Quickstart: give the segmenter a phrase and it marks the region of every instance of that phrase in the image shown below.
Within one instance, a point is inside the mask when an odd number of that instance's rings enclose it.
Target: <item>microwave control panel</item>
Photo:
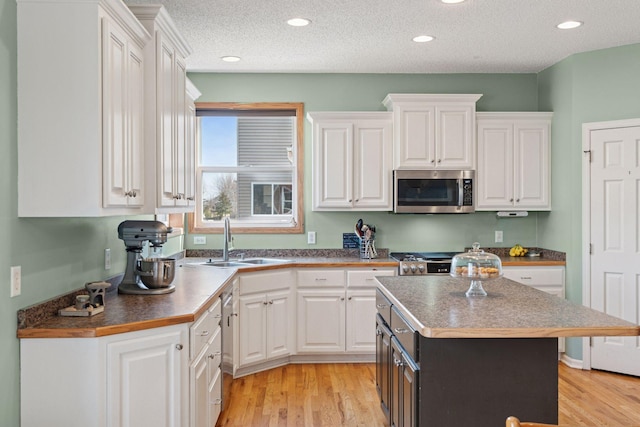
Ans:
[[[473,179],[463,179],[463,206],[473,206]]]

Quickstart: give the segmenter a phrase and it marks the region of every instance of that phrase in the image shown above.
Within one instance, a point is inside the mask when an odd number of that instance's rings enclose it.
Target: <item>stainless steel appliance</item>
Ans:
[[[429,274],[444,275],[448,275],[450,272],[452,258],[458,253],[456,252],[392,252],[389,256],[399,262],[399,275],[425,275]]]
[[[475,172],[471,170],[395,170],[393,174],[394,190],[394,213],[470,213],[475,211],[474,203],[474,184]]]
[[[120,223],[118,227],[118,237],[123,240],[126,247],[127,257],[127,264],[124,276],[118,287],[118,292],[126,294],[165,294],[175,291],[175,286],[170,283],[173,278],[173,271],[167,272],[167,266],[172,264],[169,259],[157,258],[153,263],[146,263],[152,265],[162,262],[162,268],[154,269],[161,275],[160,282],[156,281],[154,287],[148,287],[142,281],[141,276],[149,276],[153,269],[147,271],[141,270],[142,252],[145,242],[149,242],[151,246],[150,250],[158,250],[167,240],[167,236],[173,230],[160,221],[134,220],[128,220]],[[148,279],[147,283],[151,283]]]

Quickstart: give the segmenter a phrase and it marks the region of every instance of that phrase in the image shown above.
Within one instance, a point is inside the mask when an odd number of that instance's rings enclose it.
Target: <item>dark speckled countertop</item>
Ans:
[[[391,301],[410,324],[423,336],[433,338],[546,337],[633,335],[640,335],[640,326],[599,312],[504,278],[483,281],[483,286],[489,295],[485,297],[465,297],[470,282],[445,276],[430,276],[414,277],[398,276],[394,277],[378,277],[380,284],[379,288]]]
[[[43,338],[96,337],[195,321],[212,304],[236,273],[236,268],[219,268],[199,265],[208,258],[183,258],[177,263],[176,274],[173,283],[176,288],[175,292],[163,295],[122,295],[115,292],[107,292],[104,312],[91,317],[62,317],[57,315],[57,311],[72,304],[77,294],[86,294],[84,289],[73,292],[18,311],[18,338]],[[302,268],[397,267],[397,262],[388,258],[381,258],[370,260],[347,256],[343,257],[289,257],[287,263],[267,265],[260,265],[241,268],[241,272],[272,270],[284,268]]]
[[[61,317],[57,315],[58,310],[73,304],[76,294],[87,294],[83,288],[18,311],[18,338],[95,337],[195,321],[211,305],[237,271],[232,268],[195,267],[210,257],[220,258],[221,250],[189,250],[186,257],[179,260],[174,281],[177,290],[171,294],[142,296],[136,295],[120,295],[115,292],[107,292],[104,312],[92,317]],[[379,249],[380,258],[371,260],[358,258],[358,250],[317,249],[313,250],[236,250],[231,253],[231,257],[238,257],[241,253],[247,257],[265,257],[285,259],[291,262],[272,265],[260,265],[242,268],[243,272],[270,270],[282,268],[310,268],[397,267],[397,261],[388,258],[388,249]],[[544,258],[503,258],[503,265],[520,265],[537,266],[565,264],[563,253],[547,251]]]

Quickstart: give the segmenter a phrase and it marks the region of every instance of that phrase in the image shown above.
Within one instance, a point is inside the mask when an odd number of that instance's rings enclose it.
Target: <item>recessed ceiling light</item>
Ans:
[[[292,26],[300,27],[309,25],[311,21],[309,19],[303,18],[292,18],[287,21],[288,24]]]
[[[221,57],[221,59],[226,62],[237,62],[241,60],[241,58],[236,56],[225,56]]]
[[[422,35],[421,36],[417,36],[412,39],[415,42],[421,43],[428,42],[434,40],[434,36]]]
[[[448,4],[452,4],[461,3],[465,1],[466,0],[441,0],[442,3]]]
[[[583,25],[583,23],[579,21],[566,21],[557,25],[557,28],[562,29],[573,29]]]

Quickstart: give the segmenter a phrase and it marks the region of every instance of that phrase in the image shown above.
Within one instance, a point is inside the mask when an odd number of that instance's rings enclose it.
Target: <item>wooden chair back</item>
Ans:
[[[520,422],[519,419],[514,416],[511,416],[507,418],[506,423],[506,427],[558,427],[557,425],[545,424],[541,423],[529,422]]]

